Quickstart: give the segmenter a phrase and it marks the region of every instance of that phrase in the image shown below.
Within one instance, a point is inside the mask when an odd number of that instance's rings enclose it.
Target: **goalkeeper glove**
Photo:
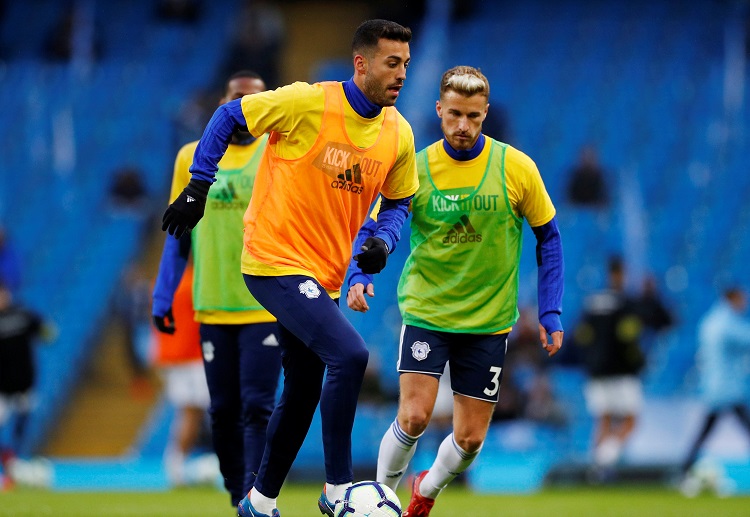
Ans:
[[[172,308],[170,307],[163,316],[153,315],[153,322],[156,328],[161,332],[167,334],[174,334],[176,330],[174,316],[173,318]]]
[[[207,195],[210,187],[210,183],[199,180],[191,179],[189,183],[171,205],[167,209],[164,214],[163,219],[162,229],[179,239],[185,232],[191,230],[199,221],[202,217],[204,213]]]
[[[377,237],[368,237],[365,241],[361,248],[362,252],[354,256],[358,266],[363,273],[368,274],[376,274],[383,270],[385,266],[389,252],[388,247],[385,241]]]

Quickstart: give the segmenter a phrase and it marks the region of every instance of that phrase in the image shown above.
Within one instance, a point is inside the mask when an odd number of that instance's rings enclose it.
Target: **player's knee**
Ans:
[[[255,403],[244,403],[242,411],[242,421],[245,427],[253,427],[260,426],[264,427],[268,424],[273,408],[266,405]]]
[[[346,374],[358,377],[364,375],[369,359],[369,352],[366,347],[362,346],[352,350],[346,354],[346,357],[342,358],[342,371]]]
[[[208,412],[213,426],[224,426],[234,424],[236,425],[239,416],[237,408],[233,408],[228,406],[218,405],[212,404]]]
[[[485,437],[478,434],[469,434],[465,436],[456,436],[454,433],[454,439],[456,443],[461,449],[467,453],[471,454],[476,452],[480,450],[484,441]]]
[[[399,424],[404,432],[410,436],[415,437],[420,435],[424,432],[428,425],[430,420],[430,413],[422,408],[412,407],[407,410],[400,412],[399,419]]]

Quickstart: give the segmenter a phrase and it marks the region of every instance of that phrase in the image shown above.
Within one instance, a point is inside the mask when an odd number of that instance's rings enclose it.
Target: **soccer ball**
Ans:
[[[336,502],[334,513],[334,517],[401,517],[402,513],[400,501],[394,491],[387,486],[375,481],[360,481],[347,488],[343,499]]]

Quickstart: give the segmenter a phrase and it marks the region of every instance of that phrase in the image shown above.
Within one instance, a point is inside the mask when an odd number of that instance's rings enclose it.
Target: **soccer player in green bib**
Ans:
[[[193,299],[196,319],[199,323],[204,366],[209,393],[212,440],[226,488],[235,507],[253,485],[264,450],[267,425],[276,401],[276,394],[281,368],[278,325],[275,318],[248,292],[240,272],[244,213],[252,193],[259,162],[267,143],[268,134],[255,138],[246,130],[234,134],[226,152],[219,164],[215,183],[206,201],[205,214],[200,224],[179,239],[167,234],[154,289],[152,311],[154,324],[160,332],[173,333],[176,324],[172,310],[175,291],[182,277],[191,248],[194,264]],[[257,73],[245,69],[229,77],[221,104],[266,90],[265,83]],[[191,180],[190,168],[198,141],[184,145],[176,157],[170,199],[174,200]]]
[[[442,489],[473,462],[481,450],[499,394],[508,335],[519,315],[517,305],[523,219],[532,227],[537,241],[539,332],[541,345],[551,357],[560,349],[564,337],[560,319],[563,288],[563,260],[561,240],[555,218],[555,210],[535,163],[521,151],[482,134],[481,129],[489,107],[489,82],[477,68],[458,66],[443,73],[436,107],[444,137],[416,154],[420,186],[412,202],[411,249],[398,285],[398,301],[403,320],[398,363],[400,394],[398,415],[381,440],[376,479],[395,490],[402,477],[431,418],[438,391],[439,378],[449,360],[451,387],[454,394],[453,432],[442,441],[431,469],[420,473],[414,479],[410,503],[403,517],[427,517]],[[352,263],[347,301],[350,308],[364,313],[369,308],[365,297],[374,295],[372,277],[361,272]],[[361,230],[355,247],[373,232],[374,222],[370,219]]]

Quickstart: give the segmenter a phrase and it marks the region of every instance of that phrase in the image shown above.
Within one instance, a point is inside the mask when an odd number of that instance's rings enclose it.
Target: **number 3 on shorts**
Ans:
[[[491,381],[492,387],[484,389],[484,394],[488,396],[494,396],[498,391],[500,387],[499,379],[502,369],[501,367],[494,367],[490,367],[490,372],[494,374]]]

